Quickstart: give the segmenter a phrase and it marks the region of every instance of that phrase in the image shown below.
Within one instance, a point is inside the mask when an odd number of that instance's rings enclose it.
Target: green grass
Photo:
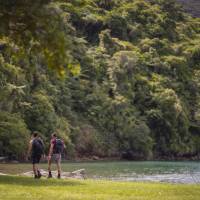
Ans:
[[[59,200],[169,200],[199,200],[200,194],[200,185],[187,185],[152,183],[144,183],[122,182],[101,181],[87,180],[82,181],[72,180],[71,179],[67,180],[46,180],[48,179],[35,180],[32,178],[21,177],[11,176],[0,176],[0,200],[41,200],[48,200],[52,199]]]

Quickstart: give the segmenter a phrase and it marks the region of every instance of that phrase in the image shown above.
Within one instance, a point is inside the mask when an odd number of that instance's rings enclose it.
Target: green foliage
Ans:
[[[154,129],[153,127],[158,127],[153,123],[162,123],[162,128],[160,131],[159,129],[154,131],[156,140],[160,140],[156,142],[160,145],[158,145],[159,151],[162,154],[181,154],[182,152],[186,152],[190,150],[189,145],[187,142],[189,141],[188,124],[188,120],[185,112],[183,106],[182,106],[180,101],[173,90],[169,89],[167,89],[161,92],[162,93],[155,94],[154,100],[156,101],[158,105],[157,112],[154,112],[154,110],[150,111],[148,114],[150,118],[150,126]]]
[[[196,68],[199,68],[200,52],[200,48],[197,44],[196,46],[194,46],[191,48],[186,51],[188,51],[189,61],[190,61],[192,66]]]
[[[31,105],[29,106],[25,112],[25,114],[26,122],[31,131],[37,130],[47,137],[50,137],[50,134],[56,129],[57,121],[56,114],[54,109],[51,103],[46,95],[41,91],[34,94],[32,100],[30,101]]]
[[[11,114],[7,112],[1,112],[0,115],[0,154],[2,155],[6,155],[10,158],[13,159],[24,159],[26,155],[27,144],[29,137],[29,131],[23,119],[17,114]]]
[[[200,20],[186,15],[175,1],[153,0],[149,1],[141,0],[100,0],[70,0],[66,1],[60,0],[51,1],[47,0],[25,1],[0,1],[1,5],[0,10],[0,109],[2,120],[0,136],[4,142],[8,140],[9,145],[1,144],[0,156],[11,155],[21,157],[26,148],[25,142],[29,136],[29,132],[36,130],[40,132],[48,148],[51,131],[57,131],[59,135],[66,142],[68,158],[97,155],[101,157],[111,156],[120,157],[125,153],[132,152],[132,159],[168,158],[197,156],[199,152],[200,104],[200,71],[199,67],[200,53],[199,47],[200,37]],[[19,147],[15,137],[20,137],[21,133],[23,137],[23,144]],[[21,130],[18,136],[16,129]]]

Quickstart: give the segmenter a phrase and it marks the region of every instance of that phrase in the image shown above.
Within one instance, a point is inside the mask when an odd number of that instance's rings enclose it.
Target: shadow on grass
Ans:
[[[48,186],[46,187],[53,186],[72,186],[85,185],[85,184],[80,182],[80,181],[71,180],[67,180],[47,179],[35,179],[28,177],[9,176],[0,176],[0,184],[13,185],[27,186],[34,187],[43,187]]]

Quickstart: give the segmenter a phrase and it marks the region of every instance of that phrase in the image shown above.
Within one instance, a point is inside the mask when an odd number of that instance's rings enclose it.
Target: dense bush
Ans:
[[[28,130],[26,125],[22,118],[21,119],[20,115],[7,113],[8,112],[1,112],[0,115],[0,154],[3,155],[8,156],[9,159],[24,159],[26,155],[28,139],[29,139],[29,135],[30,131]]]
[[[199,48],[200,36],[200,21],[189,16],[172,0],[168,1],[160,0],[118,0],[114,1],[72,0],[67,1],[61,0],[50,1],[46,0],[28,1],[0,1],[1,5],[0,10],[0,156],[8,156],[14,158],[23,159],[27,148],[26,144],[31,132],[35,130],[39,131],[48,149],[50,135],[53,131],[57,131],[60,137],[65,141],[67,148],[67,157],[71,158],[97,155],[101,157],[120,157],[132,159],[173,158],[197,156],[200,152],[199,146],[200,126],[200,83],[200,52]]]

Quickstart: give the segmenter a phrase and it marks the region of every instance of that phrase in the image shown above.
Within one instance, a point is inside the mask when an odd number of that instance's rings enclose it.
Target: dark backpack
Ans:
[[[42,139],[37,139],[37,138],[33,140],[32,145],[32,153],[36,155],[42,155],[44,151],[44,146],[42,141],[40,140]]]
[[[56,154],[61,154],[63,152],[64,146],[63,141],[60,139],[55,139],[55,143],[53,149],[53,153]]]

